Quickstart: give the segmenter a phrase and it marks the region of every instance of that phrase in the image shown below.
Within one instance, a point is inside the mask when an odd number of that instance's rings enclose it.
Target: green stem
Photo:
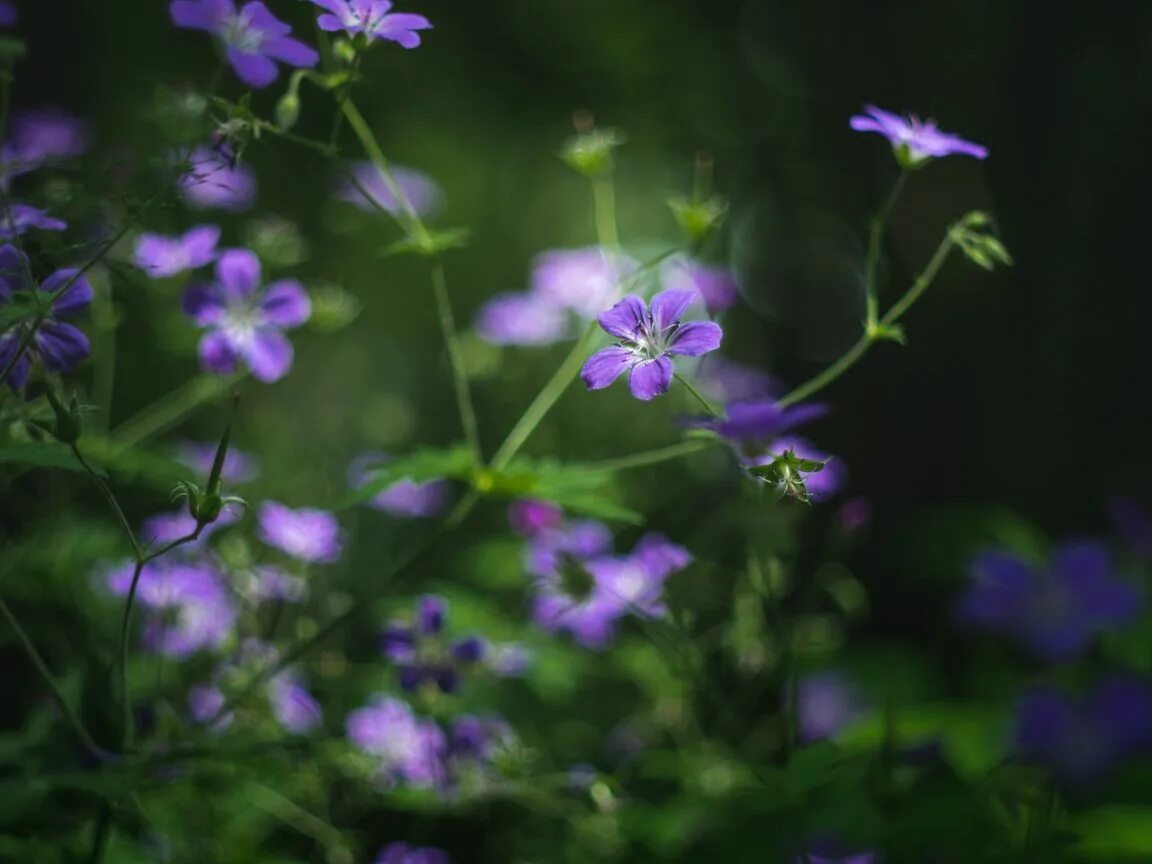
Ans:
[[[483,454],[480,442],[476,415],[471,396],[466,367],[454,318],[447,286],[443,263],[437,259],[432,266],[431,276],[442,336],[446,347],[453,378],[458,411],[466,440],[472,453],[474,467],[479,468],[483,463]]]
[[[592,179],[591,183],[593,195],[594,217],[597,237],[600,244],[614,251],[618,251],[620,247],[616,221],[615,192],[613,180],[611,175],[604,175]]]
[[[206,402],[210,401],[243,379],[243,373],[230,376],[203,376],[192,380],[177,390],[158,400],[113,430],[112,439],[112,456],[120,453],[177,423],[188,413]]]
[[[902,317],[932,284],[955,245],[954,232],[958,226],[951,226],[948,232],[937,248],[928,264],[909,290],[882,316],[879,323],[881,327],[890,326],[898,322]]]
[[[83,469],[90,477],[108,503],[129,540],[136,560],[142,559],[144,554],[126,516],[115,495],[104,479],[91,467],[82,454],[77,444],[73,442],[70,446],[71,451]]]
[[[675,378],[694,398],[705,410],[708,414],[714,418],[722,418],[722,412],[697,390],[695,386],[678,373],[675,373]]]
[[[108,756],[96,743],[68,702],[61,686],[4,599],[0,596],[0,612],[15,633],[29,659],[50,691],[61,713],[87,751],[102,761]]]
[[[302,807],[264,784],[255,783],[250,787],[252,794],[251,799],[255,805],[301,833],[317,841],[329,851],[344,848],[347,844],[339,830],[306,810]]]
[[[872,344],[873,336],[866,333],[843,355],[823,371],[791,391],[779,400],[780,406],[788,406],[801,401],[822,390],[841,376],[859,360]]]
[[[872,331],[877,323],[879,288],[877,281],[882,240],[885,229],[896,201],[901,193],[907,178],[907,171],[902,168],[895,183],[871,222],[866,267],[865,287],[866,293],[866,331]]]
[[[585,466],[590,472],[615,472],[653,465],[689,456],[707,449],[713,444],[710,439],[697,438],[660,448],[602,461],[590,463]]]
[[[305,137],[281,128],[275,124],[265,120],[259,119],[253,124],[259,129],[298,145],[318,152],[322,155],[331,158],[335,156],[337,151],[333,145],[317,140]]]

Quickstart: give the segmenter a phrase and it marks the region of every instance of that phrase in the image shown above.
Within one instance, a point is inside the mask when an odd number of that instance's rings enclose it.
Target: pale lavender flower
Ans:
[[[404,13],[390,13],[393,3],[388,0],[311,0],[314,4],[326,10],[328,14],[321,14],[317,20],[320,28],[327,31],[343,31],[351,35],[363,34],[370,42],[377,39],[392,41],[407,49],[415,48],[420,45],[421,39],[418,31],[432,28],[431,23],[423,15]]]
[[[230,726],[234,718],[233,712],[227,712],[220,716],[220,711],[225,705],[225,697],[222,691],[214,683],[193,686],[189,691],[187,699],[189,715],[196,723],[204,724],[213,721],[212,731],[223,731]]]
[[[553,344],[571,335],[568,312],[553,299],[534,292],[507,292],[495,296],[485,303],[477,313],[474,325],[477,335],[491,344],[505,346],[509,345],[540,346]]]
[[[832,737],[860,717],[865,707],[860,692],[850,678],[838,671],[825,671],[802,677],[797,684],[797,705],[796,709],[797,739],[802,742],[812,742]]]
[[[985,159],[989,153],[985,147],[965,140],[955,135],[941,132],[933,120],[922,121],[912,115],[903,117],[866,104],[864,115],[854,115],[850,120],[851,128],[858,131],[879,133],[888,139],[901,162],[913,167],[931,159],[955,154],[972,156],[978,159]]]
[[[533,264],[530,287],[532,294],[559,307],[572,310],[588,321],[621,297],[622,283],[640,266],[633,259],[600,247],[587,247],[574,249],[551,250],[538,255]]]
[[[661,535],[653,533],[644,536],[629,555],[599,558],[587,562],[586,566],[607,602],[616,604],[622,614],[630,613],[645,617],[662,617],[667,611],[663,601],[664,584],[671,574],[688,566],[693,560],[691,554],[681,546],[672,543]]]
[[[192,470],[200,477],[207,478],[214,462],[218,443],[185,440],[176,445],[175,455],[178,460]],[[222,470],[222,477],[231,484],[247,483],[256,478],[258,472],[258,464],[256,458],[250,454],[230,446],[225,454]]]
[[[392,165],[389,171],[402,196],[400,200],[394,195],[384,175],[371,161],[353,162],[348,168],[363,191],[350,181],[345,179],[338,192],[342,199],[367,212],[375,212],[379,208],[395,215],[410,209],[422,218],[438,210],[442,203],[443,193],[439,185],[426,174],[418,170],[399,165]]]
[[[50,311],[35,330],[28,348],[11,369],[7,382],[14,391],[25,387],[31,371],[30,354],[36,356],[48,371],[70,373],[89,353],[89,342],[84,333],[64,320],[80,313],[91,303],[93,291],[86,278],[73,268],[59,269],[34,287],[28,281],[30,263],[26,255],[10,243],[0,246],[0,310],[12,301],[14,293],[35,290],[50,296],[69,285],[52,303]],[[25,321],[0,333],[0,368],[5,368],[16,354],[28,331],[29,323]]]
[[[451,485],[447,480],[437,479],[417,482],[409,479],[401,479],[382,489],[369,500],[369,506],[400,518],[432,518],[440,514],[448,505],[451,493]],[[385,465],[389,457],[382,452],[364,453],[354,459],[349,469],[349,481],[352,488],[360,488],[373,480],[373,467]]]
[[[218,225],[197,225],[176,238],[153,233],[143,233],[135,240],[134,259],[137,266],[144,270],[153,278],[166,278],[207,265],[216,259],[216,248],[221,232]]]
[[[174,24],[179,27],[207,31],[219,41],[231,66],[241,81],[254,88],[267,87],[275,81],[279,72],[276,61],[295,67],[313,67],[320,60],[316,50],[289,36],[291,27],[273,16],[263,2],[247,2],[238,11],[233,0],[172,0],[169,9]]]
[[[255,174],[247,165],[237,164],[214,149],[200,146],[194,150],[186,161],[189,170],[179,178],[178,186],[185,203],[190,207],[197,210],[218,209],[230,212],[241,212],[250,208],[255,201],[257,186]]]
[[[267,602],[279,602],[300,603],[308,597],[308,584],[305,579],[288,573],[278,567],[271,565],[257,565],[236,575],[240,593],[256,604]]]
[[[629,374],[629,386],[633,397],[646,401],[667,392],[673,376],[672,355],[699,356],[718,348],[723,335],[720,326],[710,321],[681,323],[681,317],[697,296],[695,292],[666,290],[654,296],[650,308],[638,296],[628,296],[598,317],[601,328],[621,341],[617,344],[593,354],[581,370],[581,378],[590,390],[607,388],[626,370]]]
[[[207,329],[198,346],[202,368],[217,374],[231,374],[243,360],[254,377],[263,382],[273,382],[286,375],[292,365],[293,348],[283,331],[303,325],[311,316],[311,303],[302,285],[297,280],[281,279],[261,288],[261,265],[255,254],[246,249],[233,249],[222,252],[216,264],[216,282],[192,284],[184,294],[184,311],[200,326]]]
[[[304,734],[316,728],[322,721],[322,712],[318,702],[308,691],[301,675],[293,670],[284,670],[273,677],[267,684],[267,694],[275,719],[284,730],[292,734]]]
[[[61,109],[53,107],[45,107],[22,112],[12,119],[9,139],[0,148],[0,187],[6,187],[9,180],[48,165],[52,165],[86,153],[91,145],[91,128],[88,123]]]
[[[258,513],[259,536],[262,541],[303,562],[318,563],[330,563],[338,560],[342,552],[339,525],[334,515],[327,511],[311,508],[292,509],[276,501],[265,501],[260,506]]]
[[[848,477],[847,469],[843,461],[817,448],[807,440],[793,436],[784,436],[775,439],[763,455],[750,459],[747,464],[761,466],[770,464],[789,450],[800,459],[825,462],[824,467],[818,472],[801,472],[805,489],[811,501],[824,501],[838,493],[846,484]],[[817,406],[806,406],[813,409]]]
[[[697,291],[708,313],[713,315],[732,307],[738,300],[738,289],[734,274],[729,269],[705,264],[689,258],[680,257],[671,260],[662,268],[661,283],[665,289],[683,291]]]
[[[419,847],[410,845],[406,843],[390,843],[380,850],[374,864],[452,864],[452,859],[445,851],[432,847]]]
[[[8,206],[5,211],[0,211],[0,240],[10,240],[17,235],[22,235],[31,229],[55,231],[61,231],[67,228],[67,223],[48,214],[43,210],[30,205],[19,203],[15,203]]]
[[[376,775],[379,782],[387,788],[401,781],[418,788],[441,787],[445,778],[444,760],[447,750],[447,742],[444,733],[435,722],[417,717],[406,703],[393,697],[378,696],[370,705],[350,712],[346,720],[346,733],[353,746],[376,758],[378,763]]]

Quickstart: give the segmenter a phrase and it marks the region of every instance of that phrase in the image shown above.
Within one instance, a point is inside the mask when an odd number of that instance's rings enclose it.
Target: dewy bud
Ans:
[[[275,117],[278,127],[284,130],[290,129],[297,123],[300,113],[300,99],[294,89],[290,89],[277,103],[275,110]]]

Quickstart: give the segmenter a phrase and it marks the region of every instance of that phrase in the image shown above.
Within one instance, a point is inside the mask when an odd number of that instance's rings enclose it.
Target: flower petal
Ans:
[[[643,325],[647,316],[647,308],[643,300],[634,295],[628,295],[618,302],[610,309],[600,314],[597,319],[601,327],[611,335],[621,339],[635,342],[640,340]]]
[[[235,371],[239,358],[239,354],[231,341],[221,331],[213,330],[205,334],[202,338],[199,345],[199,357],[202,368],[216,374],[230,374]]]
[[[311,303],[308,295],[303,287],[297,280],[284,279],[269,284],[260,305],[266,322],[282,328],[291,328],[300,326],[309,320],[311,313]]]
[[[42,282],[39,289],[52,295],[67,284],[68,288],[57,298],[53,305],[53,314],[59,316],[68,316],[80,312],[92,302],[93,290],[87,279],[75,268],[65,268],[55,272]]]
[[[185,290],[182,302],[183,311],[199,326],[210,326],[218,324],[221,320],[226,307],[224,300],[217,285],[209,283],[194,283]]]
[[[218,9],[214,9],[212,5],[192,0],[174,0],[169,7],[170,15],[174,24],[179,27],[191,29],[208,30],[214,29],[219,18]]]
[[[634,397],[643,401],[647,401],[666,392],[670,385],[674,370],[671,360],[666,357],[662,356],[651,360],[643,361],[633,366],[629,379],[630,391]]]
[[[582,379],[589,390],[596,390],[605,388],[612,384],[635,360],[634,355],[627,350],[618,346],[612,346],[593,354],[585,363],[580,373]]]
[[[654,296],[651,303],[652,317],[658,332],[662,332],[677,324],[690,304],[699,296],[699,292],[693,289],[665,289]]]
[[[243,346],[244,357],[254,377],[262,382],[269,383],[280,379],[288,372],[292,365],[293,351],[290,341],[278,329],[267,327],[258,329],[249,342]]]
[[[261,47],[264,55],[296,67],[313,67],[319,62],[319,55],[314,49],[299,40],[288,37],[281,37],[267,42]]]
[[[262,88],[271,85],[278,76],[278,69],[273,60],[261,55],[243,52],[235,48],[228,48],[226,53],[228,61],[239,78],[246,84],[254,88]]]
[[[27,275],[29,271],[29,262],[26,255],[14,245],[6,244],[0,248],[0,298],[5,298],[14,292],[27,289]]]
[[[241,299],[251,294],[259,286],[261,275],[260,261],[254,253],[246,249],[229,249],[220,256],[216,268],[217,279],[226,299]]]
[[[71,325],[49,319],[42,322],[34,337],[35,344],[46,368],[52,371],[71,372],[78,363],[88,356],[90,348],[88,339],[81,331]]]
[[[20,345],[22,340],[17,330],[11,330],[0,336],[0,370],[6,369]],[[30,374],[30,363],[26,353],[11,367],[6,381],[13,391],[20,391],[26,384]],[[1,379],[0,383],[4,383]]]
[[[721,344],[723,332],[720,326],[714,322],[708,321],[695,321],[683,324],[676,328],[671,341],[667,349],[668,353],[687,356],[698,356],[716,350]]]
[[[196,225],[183,234],[181,242],[188,267],[193,268],[199,267],[212,261],[216,254],[216,248],[221,232],[220,226],[208,224]]]

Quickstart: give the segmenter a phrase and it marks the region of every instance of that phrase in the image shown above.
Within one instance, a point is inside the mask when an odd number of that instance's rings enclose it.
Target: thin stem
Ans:
[[[708,414],[714,418],[722,418],[722,412],[697,390],[695,386],[678,373],[675,373],[675,378],[694,398],[705,410]]]
[[[895,203],[901,193],[907,178],[907,171],[902,168],[895,183],[871,222],[866,267],[865,287],[866,293],[866,331],[872,331],[877,323],[879,288],[877,280],[881,247],[883,235]]]
[[[898,322],[933,282],[955,246],[954,233],[956,226],[952,226],[937,248],[928,264],[910,288],[882,317],[879,322],[881,326],[890,326]]]
[[[611,459],[590,463],[585,466],[590,472],[615,472],[654,465],[692,455],[705,450],[713,443],[710,439],[698,438],[660,448]]]
[[[123,530],[130,541],[135,559],[140,560],[144,554],[127,518],[113,492],[106,482],[91,466],[83,456],[77,444],[74,442],[69,445],[73,454],[83,469],[91,478],[113,511]]]
[[[318,152],[322,155],[330,158],[335,156],[337,152],[334,145],[306,137],[281,128],[275,124],[258,118],[254,124],[259,129],[298,145]]]
[[[214,376],[203,376],[195,379],[145,408],[135,416],[120,424],[112,433],[113,455],[122,452],[179,422],[186,414],[217,396],[243,379],[243,374],[222,377]]]
[[[593,195],[594,215],[597,238],[601,245],[615,251],[620,249],[616,220],[615,193],[613,180],[611,175],[604,175],[592,179],[591,183]]]
[[[98,746],[66,699],[62,687],[4,599],[0,596],[0,612],[15,633],[29,659],[48,688],[60,711],[82,744],[88,752],[102,761],[108,757],[107,753]]]
[[[446,281],[443,263],[437,259],[432,267],[431,276],[442,337],[445,343],[453,378],[458,411],[466,440],[472,453],[474,466],[478,468],[483,464],[483,453],[481,447],[475,410],[472,401],[467,372],[455,323]]]
[[[822,390],[837,379],[856,363],[864,354],[872,343],[873,337],[866,333],[844,354],[822,372],[795,388],[779,400],[780,406],[788,406],[801,401]]]
[[[309,812],[299,805],[264,784],[254,783],[251,788],[254,793],[252,800],[257,806],[303,834],[317,841],[327,849],[343,848],[347,843],[338,829]]]

